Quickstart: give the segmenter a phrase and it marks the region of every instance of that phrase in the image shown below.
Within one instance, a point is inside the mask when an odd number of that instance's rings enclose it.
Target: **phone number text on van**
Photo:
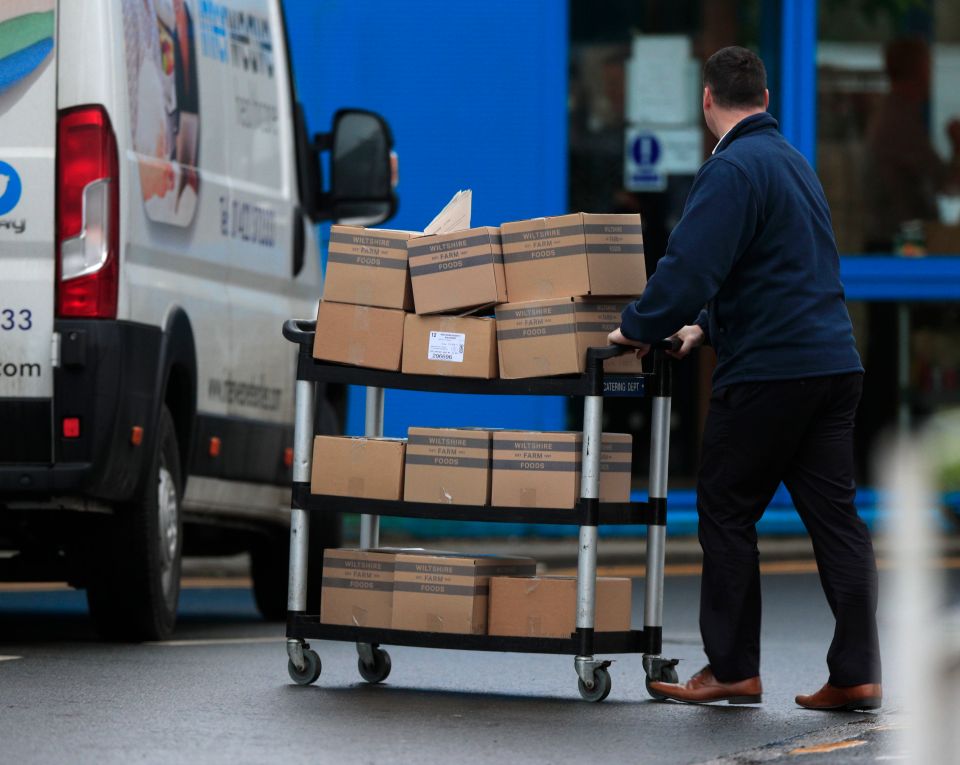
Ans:
[[[220,196],[220,227],[222,236],[265,247],[273,247],[276,239],[276,212],[265,206]]]
[[[17,330],[26,331],[30,330],[33,326],[32,311],[26,308],[2,308],[0,311],[0,330],[5,331],[13,331]]]

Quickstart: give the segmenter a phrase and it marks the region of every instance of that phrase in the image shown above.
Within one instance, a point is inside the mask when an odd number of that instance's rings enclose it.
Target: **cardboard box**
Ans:
[[[335,225],[331,229],[323,297],[326,301],[407,310],[412,310],[413,304],[407,254],[407,240],[419,234],[413,232]]]
[[[490,431],[412,427],[408,431],[405,461],[404,500],[409,501],[483,506],[490,503],[490,479],[491,436]]]
[[[371,499],[400,500],[403,495],[403,482],[405,442],[401,439],[352,437],[344,436],[317,436],[314,440],[311,486],[311,493]]]
[[[576,577],[491,577],[488,622],[488,635],[569,638],[576,630]],[[630,630],[632,586],[629,578],[599,577],[596,582],[595,630],[599,632],[621,632]]]
[[[577,373],[583,370],[584,360],[580,358],[576,335],[575,303],[571,297],[557,299],[505,304],[496,307],[496,313],[500,376],[507,379]]]
[[[630,498],[632,475],[632,458],[633,440],[630,434],[604,432],[602,436],[600,466],[600,480],[599,493],[601,502],[629,502]]]
[[[620,324],[620,312],[630,299],[566,298],[504,304],[496,307],[496,311],[500,372],[501,378],[510,379],[581,373],[585,370],[587,349],[594,346],[601,347],[608,345],[607,335]],[[642,371],[641,361],[633,353],[605,362],[605,372],[637,374]]]
[[[498,349],[496,337],[496,321],[492,318],[482,317],[419,316],[407,313],[404,329],[402,367],[404,373],[496,379],[499,372]]]
[[[579,500],[582,453],[582,435],[578,432],[492,431],[492,464],[491,501],[492,506],[516,507],[573,508]],[[601,445],[599,498],[603,502],[628,502],[631,496],[632,435],[603,432]]]
[[[408,255],[416,314],[458,312],[507,301],[507,294],[499,229],[495,227],[480,227],[456,232],[418,237],[408,241]]]
[[[577,213],[568,215],[527,220],[501,224],[501,232],[507,289],[511,301],[526,301],[571,296],[641,294],[646,284],[646,276],[640,215],[600,215]]]
[[[618,296],[609,298],[586,298],[575,301],[575,306],[578,352],[583,354],[583,363],[585,367],[587,349],[591,347],[603,347],[608,345],[608,334],[620,326],[622,311],[628,304],[638,298]],[[608,374],[639,374],[643,372],[642,359],[637,358],[635,353],[631,352],[604,362],[604,371]]]
[[[581,434],[573,432],[499,431],[492,433],[492,475],[491,504],[496,507],[573,508],[579,500],[581,460]]]
[[[344,304],[322,301],[319,306],[313,354],[316,359],[397,372],[401,366],[405,313],[399,310]]]
[[[471,556],[458,553],[424,553],[416,554],[398,554],[395,563],[392,628],[397,629],[466,634],[486,634],[489,580],[491,576],[522,576],[535,574],[536,565],[534,559],[519,557],[484,556]]]
[[[392,624],[393,594],[395,553],[386,551],[345,549],[328,549],[324,551],[320,616],[323,623],[364,627],[390,628]]]

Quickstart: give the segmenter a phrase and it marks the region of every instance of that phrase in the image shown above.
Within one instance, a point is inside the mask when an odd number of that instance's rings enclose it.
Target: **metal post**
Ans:
[[[649,480],[649,500],[653,510],[665,508],[668,486],[668,465],[670,433],[671,402],[668,379],[652,400],[652,423]],[[662,616],[666,526],[661,523],[648,526],[644,613],[644,629],[651,637],[656,636],[656,643],[659,647],[662,631]],[[660,376],[669,376],[669,361],[663,360]]]
[[[291,511],[290,554],[288,578],[288,610],[302,612],[306,610],[309,542],[309,516],[306,510],[294,507]],[[296,483],[310,482],[314,413],[314,403],[316,394],[315,383],[297,380],[295,391],[295,414],[293,480]]]
[[[384,389],[375,387],[367,387],[366,392],[365,427],[365,436],[369,438],[382,437],[383,433],[384,411]],[[379,516],[362,514],[360,530],[360,546],[363,550],[379,547]]]
[[[595,620],[595,609],[599,498],[600,458],[602,439],[602,421],[603,399],[600,395],[585,396],[581,464],[581,505],[585,514],[580,520],[577,577],[577,615],[576,624],[579,641],[579,654],[575,658],[575,669],[587,688],[592,688],[594,684],[594,670],[603,664],[593,659],[593,643]]]
[[[582,441],[581,490],[580,495],[582,500],[599,500],[600,457],[602,436],[602,416],[603,400],[601,396],[586,396],[584,404],[584,423]],[[597,527],[595,523],[591,525],[584,524],[580,526],[579,537],[577,599],[577,628],[593,629],[595,620],[595,591],[597,548]]]
[[[910,381],[910,305],[902,302],[897,304],[898,332],[897,354],[898,362],[898,427],[901,433],[908,432],[911,424]]]
[[[384,389],[376,387],[367,387],[365,403],[365,436],[369,438],[382,437],[383,433],[384,409]],[[360,549],[371,549],[379,546],[379,516],[362,513],[360,521]],[[374,645],[367,643],[357,643],[357,651],[362,662],[368,667],[372,667],[374,663]]]

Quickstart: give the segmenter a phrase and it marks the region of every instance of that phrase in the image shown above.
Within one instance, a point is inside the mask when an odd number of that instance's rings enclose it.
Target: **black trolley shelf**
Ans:
[[[291,320],[284,323],[283,335],[298,346],[294,472],[292,489],[290,579],[287,632],[288,670],[293,681],[307,685],[320,677],[320,658],[305,641],[312,639],[356,642],[361,676],[370,682],[381,682],[390,672],[390,657],[379,645],[509,652],[564,654],[574,656],[580,694],[589,701],[600,701],[610,693],[609,662],[596,658],[593,654],[642,653],[647,680],[676,681],[676,660],[661,657],[663,580],[671,375],[668,340],[654,346],[654,372],[637,375],[603,375],[603,361],[625,352],[623,347],[589,348],[585,372],[579,375],[515,380],[456,378],[379,371],[318,361],[312,357],[315,322]],[[361,547],[377,547],[379,516],[548,524],[570,524],[580,526],[577,628],[568,638],[516,637],[436,633],[323,624],[318,614],[306,613],[307,570],[309,517],[315,513],[359,513],[361,517]],[[467,394],[576,396],[584,398],[584,449],[580,500],[574,508],[485,507],[367,499],[311,494],[309,481],[314,421],[313,409],[317,383],[341,383],[367,387],[367,435],[382,435],[384,388]],[[605,504],[598,501],[599,453],[589,445],[600,443],[603,398],[613,396],[648,397],[653,398],[649,501]],[[643,630],[624,632],[594,632],[597,525],[639,524],[648,526]]]

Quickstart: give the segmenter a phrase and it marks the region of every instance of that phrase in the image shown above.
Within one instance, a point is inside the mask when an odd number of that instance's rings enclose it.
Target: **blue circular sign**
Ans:
[[[19,202],[22,191],[21,181],[19,175],[13,167],[6,162],[0,161],[0,215],[5,215],[13,210]]]
[[[648,133],[637,135],[632,144],[632,155],[635,163],[642,167],[652,167],[656,165],[659,159],[661,152],[660,144],[655,135]]]

